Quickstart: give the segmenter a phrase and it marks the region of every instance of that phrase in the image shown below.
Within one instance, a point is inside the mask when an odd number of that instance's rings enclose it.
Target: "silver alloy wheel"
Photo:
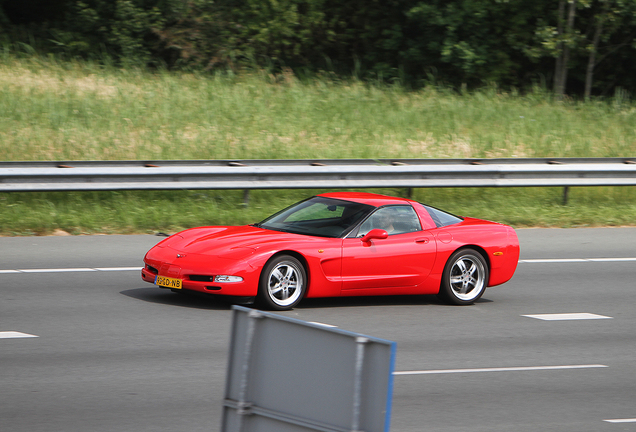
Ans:
[[[483,263],[472,254],[465,254],[459,256],[452,265],[450,272],[449,283],[454,295],[459,299],[463,301],[472,301],[479,297],[485,287],[485,277],[486,271]]]
[[[268,275],[267,282],[267,293],[272,302],[281,307],[286,307],[295,303],[302,294],[304,285],[303,272],[295,262],[285,260],[276,264]]]

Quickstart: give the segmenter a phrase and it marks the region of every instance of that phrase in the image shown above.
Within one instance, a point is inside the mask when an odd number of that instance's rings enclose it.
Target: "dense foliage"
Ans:
[[[613,95],[617,92],[635,92],[636,85],[636,0],[249,0],[0,0],[0,41],[6,52],[53,53],[64,58],[84,58],[119,64],[140,64],[173,69],[236,70],[247,67],[265,68],[273,71],[292,70],[298,75],[327,72],[367,79],[396,80],[405,85],[441,84],[458,88],[491,85],[525,88],[538,85],[554,91],[558,95]]]

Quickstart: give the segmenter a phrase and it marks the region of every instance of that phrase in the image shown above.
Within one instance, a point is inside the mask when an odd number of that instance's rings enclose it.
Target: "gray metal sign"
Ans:
[[[221,431],[226,432],[295,432],[299,431],[350,432],[354,431],[375,432],[389,432],[396,343],[279,315],[233,305],[233,323]]]

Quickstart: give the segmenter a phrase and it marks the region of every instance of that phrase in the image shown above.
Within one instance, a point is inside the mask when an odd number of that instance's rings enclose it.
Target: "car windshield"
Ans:
[[[273,215],[256,225],[262,228],[286,232],[316,236],[337,238],[346,234],[364,217],[373,210],[374,206],[347,201],[316,196],[295,204]]]

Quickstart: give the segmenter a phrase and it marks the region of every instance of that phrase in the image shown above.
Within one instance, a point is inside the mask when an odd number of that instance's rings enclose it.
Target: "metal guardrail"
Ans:
[[[0,192],[37,191],[157,190],[188,189],[300,189],[367,188],[391,187],[406,188],[441,187],[560,187],[581,186],[636,186],[636,157],[630,158],[452,159],[384,159],[252,160],[114,161],[0,162]]]

